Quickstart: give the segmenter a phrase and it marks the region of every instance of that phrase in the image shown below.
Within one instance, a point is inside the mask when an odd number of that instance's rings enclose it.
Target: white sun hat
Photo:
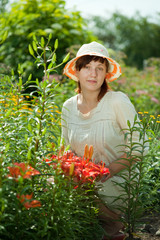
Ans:
[[[90,43],[82,45],[80,49],[78,51],[75,58],[74,58],[67,63],[64,68],[64,72],[63,73],[70,78],[76,81],[78,81],[78,79],[76,76],[76,71],[75,64],[78,59],[83,56],[88,55],[93,56],[97,56],[108,59],[109,64],[108,73],[106,73],[106,80],[109,82],[116,80],[121,74],[121,68],[119,64],[116,61],[109,57],[109,55],[107,49],[102,45],[101,44],[94,41]]]

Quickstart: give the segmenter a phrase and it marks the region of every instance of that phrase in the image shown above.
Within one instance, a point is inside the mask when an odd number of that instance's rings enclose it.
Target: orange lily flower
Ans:
[[[76,156],[74,153],[70,152],[64,153],[64,155],[56,157],[54,154],[54,159],[57,159],[57,164],[59,163],[61,168],[63,172],[66,176],[72,176],[74,181],[77,182],[77,181],[81,183],[89,182],[93,182],[100,179],[103,175],[105,175],[109,174],[109,169],[105,167],[105,163],[101,162],[102,163],[97,164],[92,161],[91,160],[93,152],[93,146],[89,146],[91,147],[88,149],[88,145],[86,143],[85,149],[85,153],[83,158]],[[49,163],[49,161],[47,158],[47,162]],[[52,156],[51,159],[53,159]]]
[[[32,178],[30,177],[38,174],[39,174],[41,173],[29,165],[25,163],[14,163],[14,166],[12,167],[8,167],[10,174],[9,173],[8,177],[11,177],[15,179],[16,181],[21,175],[24,179],[27,178]]]
[[[33,196],[33,193],[25,195],[17,195],[17,197],[26,209],[37,207],[41,207],[41,202],[37,200],[32,200]]]

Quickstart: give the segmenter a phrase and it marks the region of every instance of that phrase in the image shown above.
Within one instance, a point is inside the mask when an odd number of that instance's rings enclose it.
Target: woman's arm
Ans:
[[[121,157],[121,158],[116,161],[113,162],[109,164],[108,169],[109,167],[110,174],[106,176],[103,176],[101,180],[102,183],[106,181],[110,178],[117,174],[123,170],[125,169],[132,164],[137,163],[135,162],[139,160],[138,159],[134,159],[134,161],[132,160],[131,162],[129,158],[127,158],[127,154],[125,152]]]
[[[112,104],[115,114],[116,120],[121,130],[123,130],[124,134],[129,131],[129,128],[127,123],[128,119],[132,127],[134,125],[134,121],[135,115],[137,115],[136,111],[133,105],[130,101],[129,98],[123,93],[119,92],[113,95]],[[105,176],[100,181],[104,182],[108,179],[117,174],[121,171],[125,169],[132,164],[136,163],[137,160],[138,162],[138,157],[140,154],[141,147],[137,145],[137,149],[136,147],[133,152],[132,152],[134,156],[137,156],[137,159],[131,160],[127,157],[127,152],[126,154],[124,150],[124,153],[118,160],[114,161],[108,166],[111,173],[107,176],[109,177]],[[137,129],[137,131],[134,131],[132,137],[132,141],[135,143],[142,143],[140,137],[140,133]],[[126,140],[126,146],[131,144],[130,143],[130,139],[129,134]],[[146,145],[144,154],[148,153],[147,152],[147,147]],[[136,121],[139,121],[138,117]]]

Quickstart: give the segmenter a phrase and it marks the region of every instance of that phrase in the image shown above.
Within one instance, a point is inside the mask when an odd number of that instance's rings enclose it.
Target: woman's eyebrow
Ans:
[[[101,64],[98,64],[98,66],[104,66],[103,63],[99,63]]]

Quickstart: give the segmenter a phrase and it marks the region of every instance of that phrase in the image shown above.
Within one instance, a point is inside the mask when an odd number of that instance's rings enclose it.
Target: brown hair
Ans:
[[[76,70],[80,71],[80,70],[92,61],[99,61],[101,63],[105,63],[106,67],[106,74],[108,71],[109,64],[107,59],[105,58],[103,58],[98,56],[86,55],[81,57],[76,61],[75,68],[76,66]],[[108,91],[109,87],[106,80],[104,78],[104,81],[101,87],[100,93],[99,93],[98,97],[98,101],[100,101],[106,93]],[[81,93],[81,88],[79,80],[78,82],[78,86],[76,90],[77,93]]]

